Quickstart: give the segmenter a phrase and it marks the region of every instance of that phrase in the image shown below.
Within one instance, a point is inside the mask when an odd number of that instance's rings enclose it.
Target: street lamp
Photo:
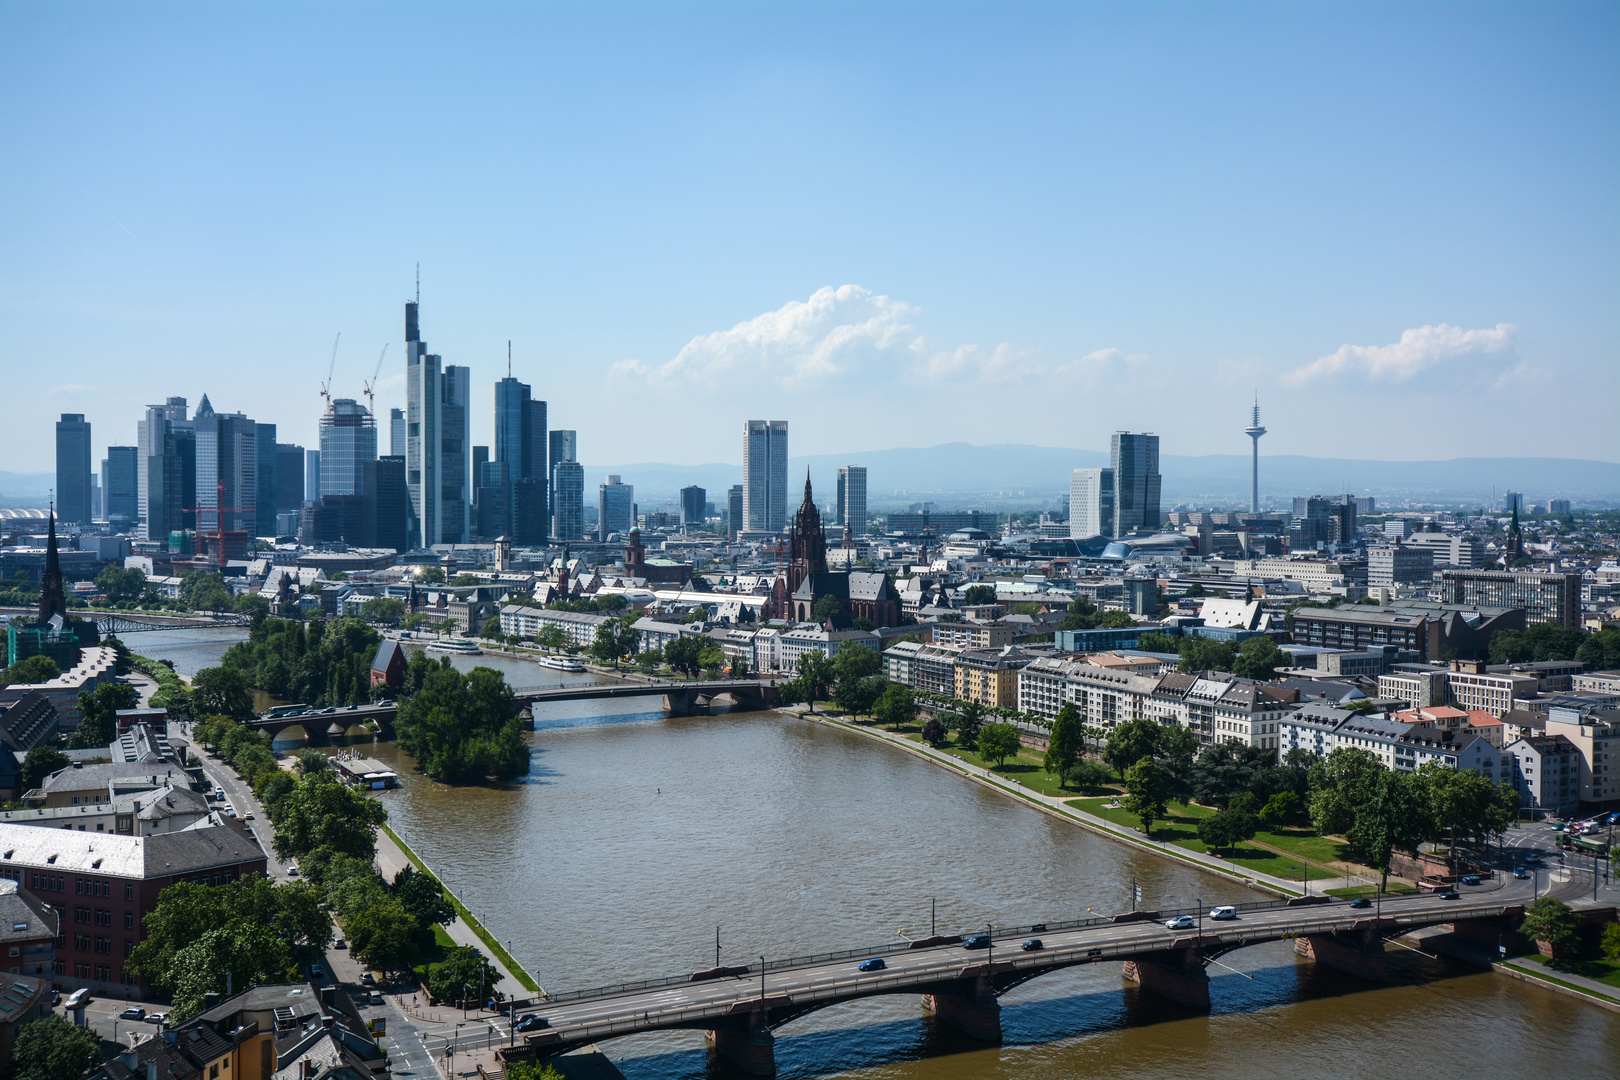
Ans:
[[[715,966],[717,969],[720,965],[721,946],[720,941],[720,933],[721,927],[717,924],[715,939]]]
[[[762,1008],[766,997],[765,976],[765,958],[762,954],[759,958],[760,962],[761,988],[761,1000]]]

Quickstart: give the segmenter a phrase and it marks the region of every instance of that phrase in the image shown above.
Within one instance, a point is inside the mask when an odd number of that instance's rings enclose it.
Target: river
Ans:
[[[448,789],[412,773],[409,757],[388,743],[371,749],[401,772],[403,787],[383,794],[394,826],[548,989],[565,990],[689,971],[712,965],[717,924],[725,963],[785,957],[927,933],[933,897],[942,933],[1111,912],[1128,907],[1133,876],[1152,907],[1254,899],[1241,887],[1085,833],[909,755],[835,728],[769,713],[666,720],[645,700],[540,705],[531,776],[508,789]],[[1286,943],[1242,949],[1221,959],[1237,972],[1212,967],[1211,1014],[1192,1014],[1123,985],[1116,963],[1044,975],[1003,997],[1004,1045],[987,1048],[933,1022],[910,995],[840,1005],[802,1018],[779,1031],[776,1053],[780,1076],[910,1080],[1069,1080],[1086,1076],[1260,1080],[1439,1072],[1490,1078],[1611,1078],[1620,1059],[1620,1018],[1492,974],[1398,950],[1391,955],[1392,984],[1378,988],[1297,960]],[[616,1040],[603,1045],[630,1080],[694,1080],[735,1074],[710,1060],[696,1033],[684,1032]],[[179,630],[130,635],[137,652],[170,659],[185,674],[214,663],[241,631]],[[523,688],[591,680],[500,657],[452,657],[456,667],[493,666]]]

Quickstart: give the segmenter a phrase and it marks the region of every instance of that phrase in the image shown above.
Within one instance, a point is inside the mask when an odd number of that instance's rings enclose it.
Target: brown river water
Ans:
[[[1134,876],[1149,907],[1261,898],[1231,883],[1088,834],[898,750],[838,729],[771,713],[667,720],[644,700],[559,704],[538,710],[532,775],[507,789],[448,789],[412,773],[409,757],[387,743],[367,749],[399,767],[404,786],[383,795],[394,827],[547,989],[565,990],[688,972],[714,964],[715,925],[721,926],[722,962],[739,963],[883,943],[928,932],[932,897],[941,933],[1078,917],[1127,909]],[[1567,1080],[1620,1077],[1620,1016],[1467,966],[1395,949],[1391,984],[1377,987],[1296,959],[1286,942],[1229,953],[1212,973],[1210,1014],[1194,1014],[1135,991],[1109,963],[1049,974],[1003,997],[1004,1045],[988,1048],[933,1022],[914,995],[870,999],[813,1013],[776,1032],[779,1076],[931,1080],[1155,1077],[1193,1080],[1424,1075]],[[631,1080],[736,1076],[704,1049],[696,1032],[679,1032],[610,1041],[601,1047]],[[499,658],[456,657],[457,666],[494,665],[523,688],[586,680]],[[187,667],[215,661],[186,654]]]

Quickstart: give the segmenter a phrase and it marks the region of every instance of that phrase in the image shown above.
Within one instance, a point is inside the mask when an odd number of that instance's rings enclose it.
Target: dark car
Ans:
[[[1455,889],[1447,888],[1436,893],[1439,898],[1449,900],[1459,899],[1459,894]]]
[[[880,957],[866,960],[858,965],[858,970],[862,972],[868,972],[884,970],[886,967],[886,962]]]
[[[1023,942],[1020,946],[1021,950],[1028,952],[1041,950],[1044,946],[1042,940],[1038,938],[1032,938]]]
[[[309,973],[311,978],[318,979],[324,977],[324,970],[321,964],[313,961],[309,966]]]
[[[975,934],[965,939],[962,948],[969,950],[989,949],[991,945],[991,937],[987,934]]]
[[[1353,900],[1349,906],[1354,909],[1365,909],[1372,907],[1372,901],[1366,897],[1360,897]]]
[[[1526,879],[1530,876],[1523,867],[1515,867],[1513,871],[1514,878],[1522,880]]]
[[[549,1022],[546,1018],[530,1014],[518,1023],[517,1028],[518,1032],[525,1032],[543,1029],[549,1027]]]

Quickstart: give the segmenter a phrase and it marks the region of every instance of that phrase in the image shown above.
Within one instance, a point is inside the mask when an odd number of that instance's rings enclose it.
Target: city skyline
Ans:
[[[798,36],[779,33],[794,13],[645,12],[603,44],[604,13],[547,21],[521,10],[389,20],[357,10],[334,11],[322,45],[259,11],[220,10],[204,21],[169,13],[111,11],[65,35],[63,12],[11,10],[5,18],[23,49],[0,81],[21,168],[0,179],[7,205],[23,206],[2,265],[16,391],[47,406],[21,418],[4,469],[49,472],[49,429],[59,413],[83,413],[106,445],[126,445],[144,406],[171,394],[226,401],[277,424],[283,442],[314,446],[332,334],[343,331],[333,394],[356,399],[387,342],[375,413],[406,405],[395,305],[412,294],[418,261],[443,363],[471,369],[471,442],[493,446],[493,390],[513,341],[513,376],[537,387],[602,460],[728,461],[732,418],[779,415],[797,424],[801,453],[851,453],[936,443],[934,424],[966,402],[1009,413],[1038,398],[1055,422],[1021,426],[1021,440],[1104,450],[1111,428],[1150,429],[1174,411],[1178,453],[1244,453],[1240,423],[1257,385],[1275,419],[1269,454],[1322,454],[1314,429],[1279,419],[1327,403],[1365,425],[1369,456],[1458,457],[1454,433],[1431,417],[1512,409],[1565,419],[1537,436],[1539,454],[1620,461],[1620,439],[1601,411],[1620,389],[1609,303],[1617,285],[1614,147],[1589,133],[1616,126],[1615,12],[1563,8],[1492,12],[1436,7],[1365,20],[1330,11],[1205,13],[1189,8],[1163,27],[1152,13],[1038,6],[1013,12],[868,13],[874,35],[906,33],[915,57],[849,41],[838,18]],[[386,60],[442,44],[446,76],[409,105],[380,92]],[[723,413],[670,448],[623,417],[663,409]],[[936,72],[937,55],[970,57],[992,77],[960,86]],[[520,41],[537,42],[556,64],[486,63]],[[1094,408],[1118,422],[1079,434],[1057,417]],[[385,168],[405,134],[427,169]],[[915,407],[877,423],[876,404],[899,393]],[[91,145],[124,163],[112,173],[84,156]],[[768,121],[786,112],[812,119],[792,132]],[[665,99],[649,116],[636,107],[653,85]],[[1460,44],[1438,56],[1421,43],[1440,37]],[[1488,146],[1491,168],[1460,169]]]

